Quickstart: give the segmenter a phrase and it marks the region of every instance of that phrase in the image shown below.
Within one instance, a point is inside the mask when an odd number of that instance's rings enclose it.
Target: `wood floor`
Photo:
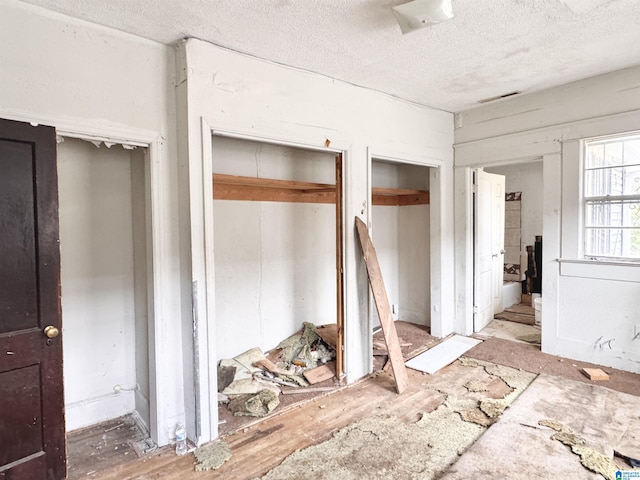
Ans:
[[[535,311],[533,307],[525,303],[520,303],[507,308],[503,312],[496,314],[494,318],[504,320],[531,325],[535,325]]]
[[[150,440],[148,434],[140,422],[132,415],[127,415],[82,429],[74,431],[67,435],[68,480],[74,480],[88,478],[93,474],[113,465],[135,459],[155,449],[155,445]]]
[[[330,438],[333,432],[367,416],[377,414],[390,414],[408,422],[416,422],[422,413],[435,409],[443,400],[442,395],[426,391],[420,387],[425,378],[421,373],[409,370],[410,386],[402,395],[397,395],[392,377],[387,372],[364,380],[323,397],[316,398],[303,405],[269,418],[247,430],[225,438],[232,452],[232,458],[219,470],[207,474],[194,471],[194,455],[179,457],[169,448],[162,449],[157,454],[85,475],[85,478],[118,479],[145,479],[178,478],[182,480],[210,478],[252,479],[263,475],[296,450],[310,446]]]
[[[289,408],[224,438],[232,453],[232,458],[218,470],[206,472],[194,472],[195,457],[190,454],[178,458],[171,447],[165,447],[139,458],[129,454],[126,462],[108,465],[95,463],[94,468],[75,478],[124,480],[129,479],[145,480],[177,478],[181,480],[210,478],[237,479],[253,479],[261,477],[295,451],[327,440],[339,429],[372,415],[393,415],[402,421],[413,423],[419,420],[422,415],[436,409],[447,395],[441,393],[469,382],[473,371],[456,362],[434,375],[427,375],[408,369],[409,387],[403,394],[397,395],[392,377],[386,372],[380,372],[352,385]],[[512,365],[516,368],[536,373],[548,372],[560,376],[573,375],[578,366],[557,357],[549,358],[532,346],[497,339],[485,342],[468,353],[472,358],[485,358],[499,364],[508,365],[519,358],[527,358],[525,365]],[[640,385],[640,376],[625,372],[616,372],[611,378],[624,377],[629,385]],[[494,355],[503,351],[508,361]],[[411,333],[403,331],[402,338],[411,338]],[[477,348],[480,355],[472,354]],[[622,381],[622,387],[629,386]],[[499,342],[498,347],[491,342]],[[612,380],[610,388],[615,388]],[[619,388],[623,392],[629,388]],[[638,391],[628,391],[634,395]],[[407,348],[416,348],[415,344]]]

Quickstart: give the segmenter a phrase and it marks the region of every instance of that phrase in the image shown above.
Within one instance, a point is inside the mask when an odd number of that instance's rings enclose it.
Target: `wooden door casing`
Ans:
[[[52,326],[62,333],[60,294],[60,267],[55,128],[0,119],[0,446],[0,479],[60,479],[66,476],[65,432],[61,334],[50,340],[43,332],[45,327]]]

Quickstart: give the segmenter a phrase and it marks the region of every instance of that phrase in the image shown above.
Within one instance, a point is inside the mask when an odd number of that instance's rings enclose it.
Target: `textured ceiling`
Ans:
[[[640,0],[453,0],[454,20],[402,35],[390,7],[406,2],[399,0],[27,0],[32,4],[168,44],[184,37],[195,37],[264,59],[312,71],[418,103],[454,112],[477,106],[479,100],[516,91],[529,92],[640,64]]]

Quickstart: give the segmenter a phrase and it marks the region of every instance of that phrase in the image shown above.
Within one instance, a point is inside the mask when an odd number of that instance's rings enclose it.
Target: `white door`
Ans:
[[[490,174],[478,168],[475,172],[474,220],[474,331],[479,333],[493,318],[494,314],[502,311],[503,258],[504,254],[504,225],[505,177],[501,175]]]

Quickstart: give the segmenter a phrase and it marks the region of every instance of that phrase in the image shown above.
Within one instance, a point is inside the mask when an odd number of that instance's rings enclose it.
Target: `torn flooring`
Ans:
[[[394,418],[394,424],[415,425],[426,414],[436,411],[446,401],[450,407],[464,412],[469,419],[478,423],[493,421],[484,411],[467,402],[483,399],[500,399],[512,392],[510,383],[495,375],[488,384],[485,369],[477,379],[477,370],[461,365],[468,359],[456,362],[434,375],[423,375],[417,372],[409,371],[410,387],[401,395],[397,395],[390,374],[383,372],[324,396],[308,400],[302,405],[291,407],[225,437],[233,457],[215,473],[217,478],[257,479],[279,465],[294,452],[330,440],[335,433],[370,418]],[[588,388],[594,384],[580,372],[580,368],[591,365],[542,354],[534,346],[497,339],[490,339],[468,352],[467,356],[495,363],[508,364],[516,370],[521,369],[537,374],[544,372],[575,380]],[[182,480],[201,479],[203,474],[194,471],[194,456],[176,457],[172,450],[165,448],[160,455],[112,468],[86,478],[120,479],[125,478],[178,478]],[[541,437],[522,443],[522,447],[531,452],[545,450],[550,443],[567,450],[574,469],[572,478],[589,478],[578,457],[566,446],[550,438],[554,431],[547,428]],[[606,368],[611,377],[606,386],[640,396],[640,375]],[[499,429],[503,419],[518,406],[531,387],[525,391],[457,462],[454,466],[459,465],[482,440],[495,429]],[[632,418],[622,416],[617,420],[627,424],[628,436],[640,430],[640,420],[636,412]],[[542,478],[536,470],[530,470],[524,465],[519,475],[512,478]],[[413,342],[406,350],[420,348],[409,332],[400,330],[398,325],[398,335]],[[512,445],[502,441],[499,454],[508,459]],[[469,478],[482,473],[481,468],[477,466],[458,478]],[[571,402],[588,402],[590,397],[577,396],[567,403],[566,408],[571,409]],[[580,426],[567,422],[572,429],[581,434]],[[485,402],[486,411],[492,412],[490,408],[501,406]],[[616,410],[616,405],[605,404],[601,408]]]

